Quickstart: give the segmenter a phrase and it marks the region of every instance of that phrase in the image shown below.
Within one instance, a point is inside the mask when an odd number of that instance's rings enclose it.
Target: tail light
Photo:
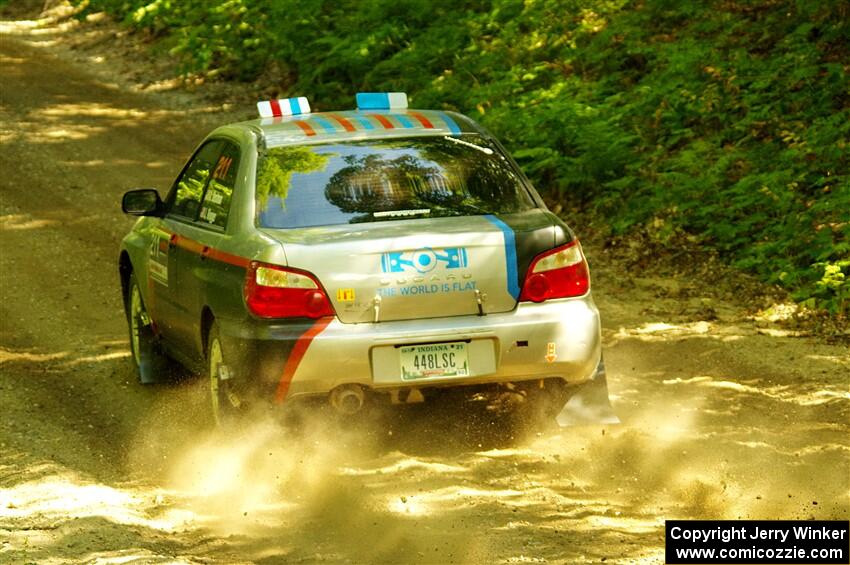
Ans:
[[[542,302],[549,299],[581,296],[589,290],[590,283],[588,266],[577,239],[567,244],[540,254],[533,261],[528,269],[519,301]]]
[[[299,317],[318,318],[335,314],[329,299],[315,277],[308,272],[251,261],[247,271],[244,291],[246,304],[254,315],[265,318],[280,318]]]

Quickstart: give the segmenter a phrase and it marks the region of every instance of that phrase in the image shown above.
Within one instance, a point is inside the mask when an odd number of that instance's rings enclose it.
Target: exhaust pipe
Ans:
[[[360,385],[353,384],[338,386],[330,392],[330,402],[333,408],[338,412],[345,415],[351,415],[355,414],[361,410],[365,402],[365,393],[363,389]]]

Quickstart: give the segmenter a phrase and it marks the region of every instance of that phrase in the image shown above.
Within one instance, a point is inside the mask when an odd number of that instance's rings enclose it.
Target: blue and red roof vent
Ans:
[[[261,118],[267,118],[308,114],[312,111],[306,97],[295,97],[297,98],[280,99],[257,102],[257,108]]]
[[[408,104],[407,95],[403,92],[362,92],[356,94],[356,102],[358,110],[385,110],[408,109]]]

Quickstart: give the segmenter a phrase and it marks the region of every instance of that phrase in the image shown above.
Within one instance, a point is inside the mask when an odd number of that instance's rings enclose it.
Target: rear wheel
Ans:
[[[547,422],[555,419],[568,401],[572,393],[566,382],[559,378],[550,378],[542,381],[542,387],[539,380],[529,392],[529,398],[531,407],[534,414],[539,421]]]
[[[541,380],[527,381],[515,384],[511,394],[517,397],[506,415],[512,426],[516,431],[526,433],[539,431],[555,425],[555,419],[569,399],[571,392],[565,381],[559,378],[549,378]]]
[[[226,349],[223,345],[217,322],[213,322],[207,341],[207,377],[209,385],[211,409],[213,420],[217,427],[226,427],[234,425],[243,420],[248,408],[248,400],[245,383],[237,377],[229,363],[234,360],[228,358]]]

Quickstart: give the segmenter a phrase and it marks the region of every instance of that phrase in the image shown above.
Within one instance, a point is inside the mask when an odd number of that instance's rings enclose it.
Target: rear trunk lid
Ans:
[[[517,257],[517,248],[522,255],[528,246],[521,243],[531,240],[542,250],[553,247],[555,234],[550,216],[538,210],[512,215],[518,217],[474,216],[397,220],[370,223],[285,229],[266,229],[262,230],[282,243],[289,266],[309,271],[317,276],[327,292],[342,323],[362,323],[507,312],[515,309],[524,272],[519,273],[518,265],[529,264],[525,257]],[[509,223],[521,232],[517,234]]]

